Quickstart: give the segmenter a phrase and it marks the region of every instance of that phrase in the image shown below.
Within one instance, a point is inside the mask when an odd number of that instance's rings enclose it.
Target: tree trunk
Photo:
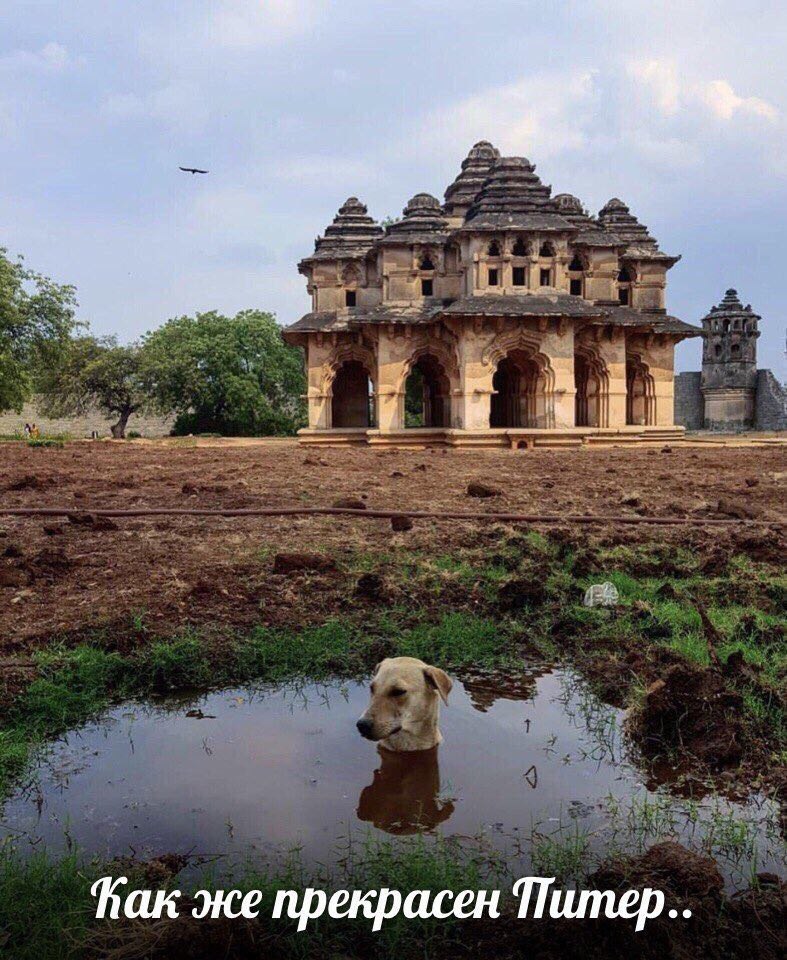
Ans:
[[[125,431],[131,413],[130,409],[122,412],[117,423],[111,426],[111,433],[113,438],[118,439],[125,439]]]

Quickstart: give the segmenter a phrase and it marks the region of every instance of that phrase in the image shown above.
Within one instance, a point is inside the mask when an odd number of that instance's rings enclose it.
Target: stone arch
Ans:
[[[555,374],[548,357],[540,351],[539,337],[520,330],[506,336],[498,337],[489,345],[482,358],[485,364],[493,366],[489,427],[496,428],[553,428],[555,423]]]
[[[574,364],[575,386],[575,426],[609,427],[609,375],[607,366],[597,351],[588,345],[578,343],[575,349]]]
[[[398,414],[398,422],[403,426],[407,426],[407,412],[406,408],[408,379],[416,372],[422,383],[422,402],[423,422],[413,426],[436,427],[450,427],[452,423],[452,395],[459,387],[459,366],[453,349],[443,341],[435,340],[422,344],[413,351],[404,364],[397,388],[400,407]]]
[[[628,425],[652,426],[656,424],[656,404],[655,381],[648,366],[639,354],[627,353],[626,360],[626,421]]]
[[[373,352],[366,345],[352,344],[337,349],[326,366],[324,381],[324,392],[328,400],[328,408],[330,417],[329,428],[360,428],[373,426],[375,419],[375,398],[377,393],[376,364]]]

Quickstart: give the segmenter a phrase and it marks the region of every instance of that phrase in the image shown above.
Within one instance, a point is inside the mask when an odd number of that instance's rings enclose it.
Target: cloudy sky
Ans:
[[[443,193],[473,141],[490,138],[504,153],[528,156],[555,191],[575,192],[594,213],[612,196],[621,196],[669,252],[684,255],[670,275],[668,307],[693,323],[732,286],[764,316],[759,360],[783,378],[787,271],[787,4],[720,0],[582,0],[578,2],[485,0],[365,0],[3,0],[0,46],[0,244],[51,276],[78,285],[82,316],[98,331],[131,339],[174,315],[215,308],[229,313],[250,305],[274,311],[283,324],[294,321],[310,306],[296,265],[348,195],[359,195],[377,218],[396,214],[415,192]],[[699,368],[699,347],[694,341],[679,347],[679,368]],[[206,178],[179,173],[180,164],[209,168]]]

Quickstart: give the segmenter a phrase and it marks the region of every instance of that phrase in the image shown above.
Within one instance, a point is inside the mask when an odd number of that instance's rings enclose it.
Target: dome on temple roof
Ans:
[[[445,211],[448,216],[463,216],[467,208],[474,201],[495,161],[500,157],[500,152],[489,141],[483,140],[473,145],[468,154],[461,164],[461,171],[445,191]]]
[[[368,214],[366,205],[354,196],[349,198],[342,204],[332,222],[325,230],[324,236],[316,238],[314,254],[304,262],[314,259],[362,258],[371,248],[373,243],[383,235],[382,227]]]
[[[525,157],[501,157],[496,160],[478,195],[466,213],[465,224],[468,229],[498,229],[569,230],[571,225],[568,220],[561,215],[557,205],[551,197],[551,187],[543,184],[535,172],[535,166]]]
[[[585,210],[581,202],[576,196],[566,193],[562,193],[554,196],[554,200],[561,212],[569,213],[584,214]]]
[[[439,201],[435,197],[427,193],[423,192],[415,195],[409,200],[403,211],[405,217],[417,216],[424,212],[436,212],[440,217],[442,214],[442,209]]]
[[[447,231],[447,222],[438,199],[428,193],[422,192],[413,196],[403,209],[403,218],[389,225],[386,232],[385,242],[405,242],[410,243],[439,241]]]
[[[611,198],[599,212],[598,221],[602,228],[619,237],[631,250],[632,255],[639,253],[652,254],[658,251],[657,240],[650,235],[647,227],[639,222],[637,218],[631,214],[628,206],[618,198]]]

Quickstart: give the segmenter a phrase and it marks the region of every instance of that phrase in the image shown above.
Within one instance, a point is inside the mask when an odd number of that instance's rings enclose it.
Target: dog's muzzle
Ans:
[[[374,739],[373,734],[373,723],[370,719],[362,718],[357,721],[356,726],[361,736],[367,739]]]

